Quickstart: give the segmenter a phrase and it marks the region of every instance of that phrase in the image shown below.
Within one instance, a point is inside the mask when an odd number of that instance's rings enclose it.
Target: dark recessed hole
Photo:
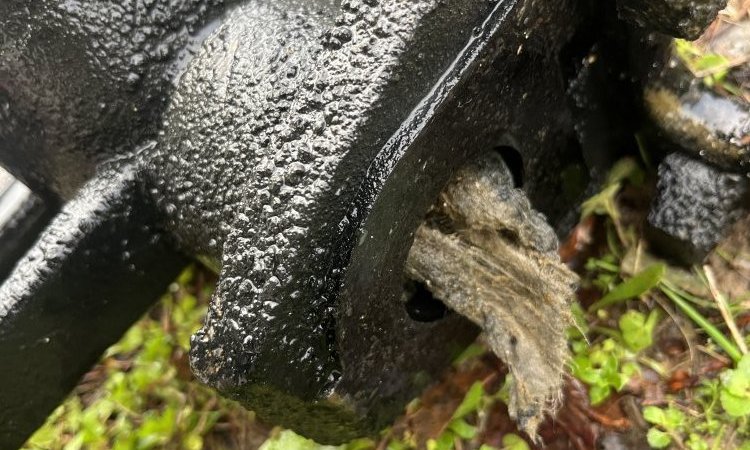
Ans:
[[[508,146],[500,146],[495,149],[501,156],[511,172],[514,183],[514,187],[519,188],[523,185],[524,179],[524,165],[522,156],[519,151],[512,147]]]
[[[520,238],[517,232],[513,230],[507,229],[501,229],[499,230],[498,230],[500,235],[507,241],[514,244],[519,245],[520,245]]]
[[[432,322],[443,318],[447,315],[449,310],[441,300],[435,298],[423,283],[411,281],[407,283],[406,292],[410,295],[408,300],[405,305],[407,312],[411,319],[420,322]]]

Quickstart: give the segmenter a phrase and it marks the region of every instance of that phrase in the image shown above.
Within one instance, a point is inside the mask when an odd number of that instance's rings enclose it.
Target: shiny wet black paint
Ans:
[[[35,1],[9,0],[0,5],[0,161],[51,206],[68,201],[0,288],[0,356],[11,368],[0,372],[0,448],[19,446],[103,351],[146,309],[187,261],[184,255],[199,255],[221,269],[206,325],[192,339],[191,364],[197,378],[257,411],[261,418],[287,426],[326,443],[378,432],[477,335],[478,329],[455,313],[430,322],[414,321],[405,306],[403,265],[416,228],[454,170],[479,153],[502,147],[514,148],[520,157],[524,191],[562,234],[576,216],[575,199],[564,196],[564,170],[572,163],[586,167],[594,186],[613,158],[598,156],[596,128],[582,110],[600,107],[609,132],[631,126],[615,119],[632,102],[621,98],[616,112],[604,112],[611,86],[621,86],[625,61],[617,61],[599,75],[577,77],[579,90],[593,95],[571,94],[570,63],[562,57],[593,15],[591,1],[468,0],[223,1],[219,0]],[[598,28],[592,42],[614,39]],[[615,4],[597,5],[615,18]]]

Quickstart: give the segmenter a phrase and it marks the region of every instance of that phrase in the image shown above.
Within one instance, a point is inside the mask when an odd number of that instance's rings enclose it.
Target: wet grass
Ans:
[[[48,419],[23,448],[30,449],[176,449],[195,450],[205,448],[256,448],[267,436],[268,428],[255,421],[253,414],[196,382],[189,370],[187,358],[190,335],[197,330],[205,314],[213,285],[212,274],[199,268],[189,268],[175,281],[156,307],[128,331],[118,343],[109,348],[98,365],[87,374],[73,393]]]

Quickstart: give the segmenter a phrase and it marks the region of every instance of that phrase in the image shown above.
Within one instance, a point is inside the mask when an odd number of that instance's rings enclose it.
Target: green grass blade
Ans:
[[[701,314],[686,300],[668,286],[663,283],[660,284],[661,291],[681,309],[687,316],[710,336],[732,359],[736,363],[741,359],[742,354],[738,348],[719,330]]]
[[[654,264],[616,286],[608,293],[598,301],[591,305],[587,311],[592,312],[597,310],[628,299],[638,297],[647,292],[654,287],[663,279],[666,269],[665,264]]]

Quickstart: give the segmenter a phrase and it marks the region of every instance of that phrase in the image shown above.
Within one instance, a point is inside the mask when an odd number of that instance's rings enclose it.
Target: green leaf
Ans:
[[[684,39],[675,39],[674,42],[676,51],[681,58],[688,60],[694,57],[702,55],[702,51],[693,43]]]
[[[717,72],[726,71],[726,66],[730,63],[724,56],[714,53],[707,53],[698,59],[695,63],[695,68],[699,71],[712,71]]]
[[[720,397],[721,405],[728,414],[733,417],[742,417],[750,414],[750,399],[746,396],[738,396],[733,394],[727,390],[721,390]]]
[[[665,416],[665,421],[664,425],[665,429],[670,430],[676,430],[682,428],[686,422],[686,418],[684,413],[680,410],[670,405],[664,412]]]
[[[45,448],[52,448],[55,443],[59,442],[62,438],[57,428],[48,423],[37,430],[31,438],[29,442],[30,446],[34,448],[44,449]]]
[[[608,385],[595,385],[590,387],[589,394],[591,404],[595,406],[601,403],[607,399],[612,392],[612,388]]]
[[[142,345],[144,340],[143,333],[143,327],[138,324],[130,328],[120,341],[109,348],[104,355],[105,359],[118,354],[129,353],[136,350]]]
[[[627,378],[628,380],[640,372],[640,367],[637,363],[631,362],[625,362],[622,366],[620,370],[621,374]]]
[[[595,384],[600,377],[599,371],[593,367],[590,358],[586,355],[580,355],[573,358],[571,362],[571,371],[575,377],[587,384]]]
[[[157,446],[162,446],[169,440],[173,433],[175,428],[175,420],[177,413],[175,407],[168,407],[160,414],[156,412],[150,411],[143,415],[144,421],[140,428],[138,429],[137,434],[139,438],[139,443],[138,447],[144,449],[153,448]]]
[[[503,436],[502,440],[503,448],[507,450],[530,450],[528,443],[524,439],[517,435],[511,433]]]
[[[721,383],[720,398],[721,404],[724,409],[730,416],[737,417],[742,417],[750,415],[750,355],[743,355],[739,361],[735,370],[725,370],[721,376]]]
[[[388,443],[387,450],[408,450],[410,447],[406,444],[398,440],[392,440]]]
[[[484,346],[477,343],[473,343],[465,348],[452,363],[456,366],[460,366],[468,361],[476,358],[487,352],[487,350]]]
[[[484,389],[481,382],[477,381],[471,387],[465,396],[462,402],[453,414],[452,419],[459,419],[477,410],[483,397]]]
[[[508,405],[510,401],[510,393],[513,382],[513,378],[511,373],[508,373],[505,377],[503,384],[494,396],[497,399],[504,403],[504,404]]]
[[[83,448],[84,442],[83,436],[80,434],[78,434],[62,448],[65,450],[79,450]]]
[[[569,342],[572,350],[573,354],[579,355],[585,352],[589,347],[589,345],[585,340],[581,339],[577,339]]]
[[[663,409],[653,406],[646,406],[643,411],[643,415],[644,419],[650,423],[657,425],[665,426],[666,422],[667,422],[665,413]]]
[[[618,183],[607,187],[597,194],[583,202],[581,206],[582,214],[582,219],[592,215],[609,215],[613,220],[617,220],[619,217],[615,202],[615,198],[621,187]]]
[[[708,443],[700,436],[696,434],[691,433],[687,442],[686,441],[686,445],[689,450],[709,450]]]
[[[612,184],[621,183],[625,181],[628,181],[634,184],[641,184],[645,178],[645,174],[635,159],[627,157],[616,162],[609,172],[607,178],[607,184]]]
[[[631,298],[637,297],[647,292],[656,286],[662,279],[666,271],[666,265],[659,263],[650,266],[622,283],[616,286],[606,295],[601,299],[592,305],[589,309],[590,312]]]
[[[657,310],[652,311],[647,318],[645,315],[637,311],[629,310],[619,318],[619,325],[625,344],[633,351],[638,352],[651,346],[653,342],[653,332],[658,320],[658,314]]]
[[[309,439],[304,438],[289,430],[285,430],[280,433],[276,437],[268,439],[258,450],[338,450],[338,447],[320,445]]]
[[[456,419],[451,422],[449,427],[453,432],[461,438],[467,440],[473,439],[476,435],[478,430],[477,428],[471,425],[462,419]]]
[[[200,435],[191,433],[186,436],[182,438],[182,448],[186,450],[201,450],[203,447],[203,439]]]
[[[655,428],[650,428],[647,434],[647,438],[649,445],[653,448],[665,448],[669,446],[671,442],[671,437],[666,433],[662,431]]]
[[[427,446],[428,450],[452,450],[454,447],[455,436],[451,431],[445,431],[437,440],[431,439],[427,442]]]
[[[750,354],[745,354],[740,360],[737,364],[737,369],[735,369],[745,375],[746,377],[750,377]]]
[[[375,449],[376,445],[371,439],[365,438],[361,438],[350,442],[344,446],[344,450],[370,450]]]

